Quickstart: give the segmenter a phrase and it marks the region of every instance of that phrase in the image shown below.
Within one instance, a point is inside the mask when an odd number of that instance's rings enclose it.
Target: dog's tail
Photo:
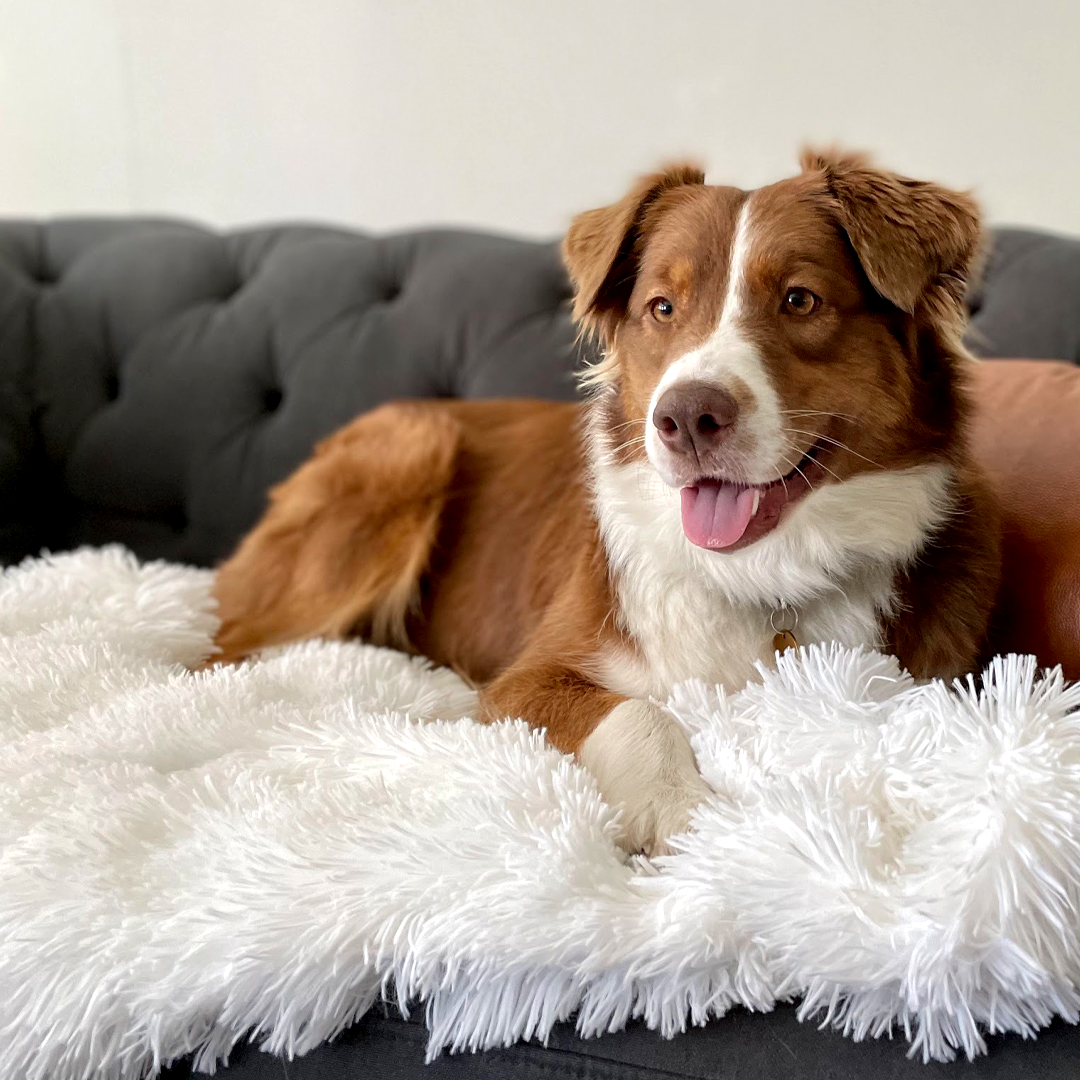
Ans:
[[[457,418],[424,404],[391,404],[366,414],[318,445],[312,458],[270,493],[270,504],[261,521],[217,573],[215,588],[221,622],[216,641],[220,651],[209,662],[235,662],[262,648],[312,637],[339,637],[356,631],[375,643],[406,647],[406,620],[437,536],[442,510],[453,478],[461,431]]]

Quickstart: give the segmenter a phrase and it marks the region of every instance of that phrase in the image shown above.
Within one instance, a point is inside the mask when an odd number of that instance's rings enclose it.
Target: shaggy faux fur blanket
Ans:
[[[7,1078],[139,1077],[190,1051],[206,1069],[246,1037],[277,1053],[300,1054],[343,1029],[383,994],[426,1004],[431,1050],[484,1048],[538,1035],[572,1015],[584,1035],[616,1029],[636,1015],[668,1035],[722,1015],[734,1004],[765,1010],[784,997],[857,1038],[898,1029],[924,1059],[983,1052],[985,1031],[1033,1032],[1057,1015],[1077,1020],[1080,976],[1080,691],[1025,659],[1001,659],[990,667],[982,689],[915,684],[890,657],[838,648],[794,650],[741,694],[688,683],[669,705],[690,733],[703,773],[716,792],[674,854],[653,864],[624,857],[613,841],[616,814],[601,802],[591,778],[519,721],[484,727],[468,720],[475,698],[455,676],[391,652],[353,644],[308,643],[243,666],[193,675],[185,668],[207,656],[214,627],[209,573],[136,560],[110,548],[29,562],[0,578],[0,1076]]]

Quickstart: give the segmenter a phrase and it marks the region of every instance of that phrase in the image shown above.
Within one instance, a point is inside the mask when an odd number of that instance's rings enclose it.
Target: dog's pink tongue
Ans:
[[[742,539],[753,513],[754,489],[714,480],[703,480],[696,485],[681,489],[682,509],[682,522],[685,535],[695,545],[713,549],[729,547]]]

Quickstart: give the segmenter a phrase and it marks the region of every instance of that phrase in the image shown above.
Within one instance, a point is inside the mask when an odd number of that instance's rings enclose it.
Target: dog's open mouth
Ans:
[[[784,510],[807,494],[826,473],[817,460],[825,445],[818,441],[786,476],[765,484],[750,485],[719,478],[704,477],[681,489],[682,521],[685,535],[694,544],[711,550],[728,551],[747,546],[777,526]]]

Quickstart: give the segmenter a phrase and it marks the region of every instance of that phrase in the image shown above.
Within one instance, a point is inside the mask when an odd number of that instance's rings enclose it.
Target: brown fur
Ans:
[[[265,645],[316,635],[339,636],[355,631],[446,663],[482,688],[483,716],[522,715],[545,728],[556,747],[573,752],[621,698],[598,685],[598,656],[613,646],[636,647],[622,636],[604,554],[590,505],[580,427],[584,407],[508,400],[390,405],[361,418],[320,446],[313,459],[273,492],[268,513],[218,574],[222,658],[233,661]],[[857,158],[809,153],[802,174],[756,193],[754,204],[767,240],[748,272],[754,306],[747,323],[789,411],[793,455],[823,438],[830,483],[870,470],[946,460],[959,470],[957,515],[901,582],[902,613],[885,630],[890,645],[917,676],[950,675],[972,667],[981,648],[996,578],[995,519],[967,457],[965,393],[960,378],[961,289],[978,247],[978,221],[968,197],[878,171]],[[718,322],[737,217],[748,193],[704,184],[701,170],[684,164],[645,178],[615,205],[581,214],[569,229],[563,252],[576,289],[575,317],[608,351],[594,379],[616,388],[598,405],[625,461],[640,456],[649,397],[668,364],[704,339]],[[780,299],[795,284],[827,297],[821,314],[801,319],[778,315]],[[676,318],[662,325],[649,315],[649,303],[660,295],[675,300]],[[748,412],[754,404],[747,388],[730,390]]]
[[[801,159],[805,174],[822,176],[835,203],[835,211],[872,285],[881,295],[910,315],[921,305],[941,303],[952,307],[954,317],[960,318],[965,283],[977,259],[981,245],[978,208],[971,196],[874,168],[863,156],[839,152],[806,150]]]
[[[884,628],[886,639],[916,676],[953,675],[970,669],[980,652],[1000,571],[997,511],[970,459],[965,365],[969,362],[961,346],[964,284],[977,263],[981,237],[976,206],[969,196],[873,168],[860,156],[806,151],[801,175],[755,193],[756,258],[747,269],[753,297],[762,301],[750,315],[748,331],[765,356],[789,419],[789,458],[795,462],[819,439],[829,447],[819,458],[832,480],[845,480],[861,473],[943,459],[957,468],[956,514],[917,566],[903,576],[901,614]],[[748,193],[705,185],[699,175],[680,167],[659,180],[649,177],[647,206],[634,220],[635,244],[608,267],[608,276],[622,282],[624,307],[605,307],[603,321],[587,308],[580,317],[610,351],[598,381],[617,380],[620,460],[643,459],[647,401],[668,364],[703,342],[721,317],[735,221]],[[820,316],[809,319],[777,319],[775,306],[785,289],[797,284],[829,299]],[[572,228],[564,248],[574,279],[595,282],[602,277],[599,250],[577,246]],[[648,303],[659,295],[675,300],[677,317],[663,325],[648,317]],[[735,452],[753,453],[749,433],[735,433]],[[612,229],[628,219],[625,205],[608,210]],[[591,295],[611,297],[603,283]]]
[[[273,491],[266,516],[219,571],[215,590],[222,617],[219,660],[233,662],[264,646],[311,636],[338,637],[351,633],[427,656],[481,686],[484,716],[524,715],[549,729],[554,745],[573,752],[598,719],[622,698],[598,689],[588,675],[590,657],[602,637],[614,638],[612,600],[584,485],[584,461],[578,432],[580,407],[528,401],[472,402],[395,403],[366,414],[319,446],[313,459]]]
[[[270,505],[261,522],[217,574],[215,589],[222,621],[217,638],[221,662],[233,662],[262,647],[313,636],[338,637],[359,628],[377,643],[405,645],[405,618],[433,543],[456,459],[458,429],[451,417],[416,406],[388,406],[374,411],[319,444],[312,459],[270,493]],[[396,453],[387,459],[386,447],[393,445]]]
[[[672,166],[640,179],[622,200],[611,206],[585,212],[574,218],[564,243],[564,256],[575,290],[574,317],[585,329],[602,334],[609,345],[633,278],[633,267],[639,257],[650,226],[647,216],[653,205],[667,193],[688,184],[702,184],[705,176],[699,166],[685,163]]]
[[[978,662],[985,659],[991,607],[998,590],[1001,572],[1000,511],[983,477],[967,469],[961,479],[952,518],[925,551],[914,567],[900,577],[898,613],[884,625],[887,647],[916,678],[954,678],[970,672]]]

